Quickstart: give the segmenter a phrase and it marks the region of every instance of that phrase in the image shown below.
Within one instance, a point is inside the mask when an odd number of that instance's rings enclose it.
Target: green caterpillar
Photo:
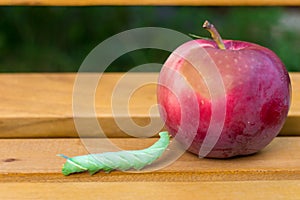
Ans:
[[[145,149],[141,150],[122,151],[116,152],[108,152],[97,154],[92,154],[74,157],[70,158],[62,154],[57,155],[66,159],[67,159],[62,169],[62,174],[67,176],[73,173],[88,171],[91,175],[94,174],[100,170],[107,172],[114,170],[118,170],[125,171],[129,169],[134,169],[139,170],[143,168],[147,165],[149,165],[161,156],[168,146],[170,141],[169,140],[170,136],[169,136],[168,132],[159,132],[160,139],[151,146]]]

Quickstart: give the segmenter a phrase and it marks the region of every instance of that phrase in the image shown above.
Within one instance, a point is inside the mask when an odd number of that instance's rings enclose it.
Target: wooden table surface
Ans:
[[[185,153],[176,161],[161,169],[151,172],[135,173],[114,171],[108,174],[101,172],[91,176],[86,173],[76,174],[66,177],[61,174],[61,167],[65,160],[55,155],[61,153],[71,156],[89,153],[76,131],[73,119],[72,106],[72,93],[76,74],[46,74],[0,74],[0,134],[0,199],[146,199],[281,199],[300,199],[300,73],[290,73],[293,93],[291,109],[286,123],[279,136],[274,139],[271,144],[255,155],[225,160],[211,159],[201,159],[189,153]],[[108,73],[103,75],[95,93],[95,103],[96,117],[109,140],[122,149],[142,149],[152,144],[159,138],[133,138],[122,132],[115,123],[112,111],[111,98],[116,84],[124,74],[118,73]],[[129,100],[125,97],[117,102],[121,105],[127,101],[131,116],[139,125],[146,125],[149,121],[149,109],[156,101],[155,90],[158,73],[132,73],[127,75],[129,78],[119,86],[121,90],[132,87],[138,79],[147,81],[148,85],[138,88]],[[98,142],[106,138],[94,138],[95,134],[91,133],[85,140]],[[150,115],[155,119],[159,119],[159,114],[155,109]],[[82,114],[84,119],[91,120],[92,116]],[[99,74],[83,74],[88,77],[99,76]]]

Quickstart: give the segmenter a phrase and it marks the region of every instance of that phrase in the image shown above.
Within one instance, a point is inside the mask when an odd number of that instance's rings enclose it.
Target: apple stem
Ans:
[[[210,32],[212,38],[216,43],[220,50],[221,49],[226,49],[226,48],[220,35],[217,30],[214,26],[214,25],[210,23],[210,22],[206,20],[203,25],[203,29],[204,28],[208,31]]]

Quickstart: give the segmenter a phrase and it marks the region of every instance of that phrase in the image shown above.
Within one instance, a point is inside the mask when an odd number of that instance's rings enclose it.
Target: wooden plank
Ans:
[[[292,94],[290,112],[289,110],[288,118],[281,131],[281,135],[299,135],[300,125],[300,79],[300,73],[290,73],[291,82],[292,88]]]
[[[0,139],[0,182],[75,182],[79,181],[94,182],[94,181],[103,182],[111,181],[118,182],[151,181],[178,182],[217,181],[238,181],[261,180],[300,180],[300,137],[277,137],[273,142],[259,153],[251,156],[241,157],[226,160],[218,159],[201,159],[194,155],[189,153],[185,153],[174,162],[167,159],[175,152],[167,151],[164,158],[155,165],[160,167],[162,162],[170,164],[149,173],[135,173],[115,171],[108,174],[103,172],[91,176],[87,173],[75,174],[66,177],[61,174],[61,168],[65,160],[55,155],[62,153],[70,157],[89,153],[86,147],[81,143],[80,139]],[[139,149],[147,147],[156,141],[156,138],[141,139],[129,138],[121,139],[111,139],[110,141],[122,149]],[[91,139],[87,139],[91,142],[94,142],[101,147],[101,140]]]
[[[240,199],[248,200],[253,199],[261,200],[270,199],[299,199],[300,193],[300,180],[290,181],[285,180],[283,181],[250,181],[220,182],[128,182],[77,182],[63,183],[59,182],[55,183],[0,183],[0,199],[28,199],[87,199],[91,200],[96,199],[115,199],[119,200],[126,199],[137,199],[151,200],[155,199],[159,200],[168,199],[200,199],[204,200],[219,199],[225,200]]]
[[[283,0],[217,0],[213,1],[197,0],[160,0],[162,1],[145,0],[141,1],[135,0],[128,1],[124,0],[88,0],[84,1],[76,0],[21,0],[1,0],[0,5],[31,5],[38,6],[85,6],[108,5],[152,5],[156,6],[158,5],[181,6],[235,6],[239,5],[252,6],[269,6],[273,5],[277,6],[281,5],[282,6],[293,6],[300,5],[300,0],[281,1]]]
[[[0,108],[0,138],[33,137],[78,137],[73,120],[72,105],[72,94],[76,73],[66,73],[62,74],[50,73],[38,74],[0,74]],[[120,73],[105,73],[102,77],[95,93],[95,104],[96,116],[103,130],[108,137],[129,137],[117,125],[113,116],[111,101],[113,92],[116,85],[118,85],[119,91],[126,91],[126,89],[135,88],[135,83],[145,80],[149,84],[139,88],[130,96],[123,94],[122,97],[115,98],[114,111],[118,119],[124,120],[131,117],[137,124],[143,126],[149,124],[149,111],[151,107],[156,104],[156,87],[155,83],[158,77],[158,73],[126,73],[126,79],[121,79],[124,74]],[[282,135],[299,135],[300,125],[300,73],[290,73],[292,81],[292,88],[293,92],[292,99],[292,104],[286,124],[282,130]],[[159,121],[160,117],[157,109],[151,111],[151,116],[154,120]],[[94,117],[83,113],[76,118],[88,121]],[[129,107],[130,117],[124,115],[124,111],[119,110]],[[96,135],[97,130],[92,130],[86,136],[92,137]],[[85,74],[86,77],[91,77],[98,76],[98,74]],[[87,102],[82,102],[82,106],[87,106]],[[125,80],[120,84],[116,84],[121,80]]]

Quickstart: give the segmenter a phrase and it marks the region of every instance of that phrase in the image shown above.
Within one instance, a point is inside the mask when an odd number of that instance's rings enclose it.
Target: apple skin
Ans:
[[[219,49],[216,43],[212,40],[198,39],[183,44],[180,48],[188,49],[192,42],[196,41],[210,56],[216,65],[222,77],[225,89],[226,99],[226,112],[224,124],[220,136],[212,150],[203,157],[214,158],[225,158],[256,153],[270,143],[279,133],[286,119],[290,105],[290,98],[291,88],[289,75],[284,65],[274,52],[268,49],[259,45],[243,41],[229,40],[223,40],[226,50]],[[191,143],[186,142],[185,138],[191,137],[190,128],[186,128],[180,132],[181,136],[177,137],[179,142],[185,145],[189,145],[187,150],[200,156],[199,151],[207,132],[211,119],[211,99],[208,92],[208,88],[203,79],[191,64],[181,57],[176,54],[172,53],[164,64],[159,76],[157,91],[157,99],[160,106],[159,112],[165,123],[166,128],[173,137],[177,134],[181,121],[182,116],[180,102],[183,102],[189,106],[189,100],[185,99],[191,91],[187,89],[192,87],[197,99],[200,113],[196,115],[192,110],[185,110],[188,121],[196,120],[198,124],[197,132],[193,138]],[[177,81],[180,86],[175,93],[171,91],[178,78],[170,73],[171,70],[179,73],[187,80],[184,82]]]

